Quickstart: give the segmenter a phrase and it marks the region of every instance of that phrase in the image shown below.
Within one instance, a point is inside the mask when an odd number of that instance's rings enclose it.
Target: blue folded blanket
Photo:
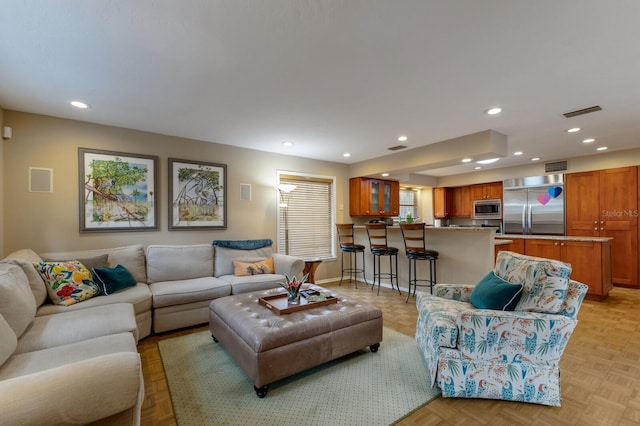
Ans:
[[[218,247],[234,249],[247,250],[251,250],[271,246],[274,242],[270,239],[257,239],[253,240],[213,240],[213,246]]]

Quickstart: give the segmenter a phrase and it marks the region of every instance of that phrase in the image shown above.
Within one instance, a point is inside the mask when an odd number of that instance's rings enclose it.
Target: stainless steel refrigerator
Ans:
[[[564,174],[554,174],[549,175],[503,180],[503,234],[557,235],[565,235],[564,181]]]

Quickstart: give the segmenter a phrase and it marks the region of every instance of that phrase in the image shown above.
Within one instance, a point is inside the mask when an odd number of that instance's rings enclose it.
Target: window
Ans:
[[[334,248],[334,240],[335,178],[331,177],[306,175],[288,172],[279,173],[278,179],[279,185],[295,185],[295,189],[289,192],[279,191],[278,230],[278,253],[287,253],[288,245],[288,254],[299,257],[319,257],[323,259],[335,257]]]
[[[416,192],[414,190],[400,189],[400,217],[405,218],[409,212],[414,219],[418,217]]]

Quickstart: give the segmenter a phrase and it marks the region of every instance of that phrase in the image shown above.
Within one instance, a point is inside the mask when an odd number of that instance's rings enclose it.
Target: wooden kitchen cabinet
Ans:
[[[611,263],[613,283],[621,286],[639,288],[638,277],[638,176],[639,170],[636,166],[568,174],[565,175],[565,189],[566,235],[571,236],[613,237],[611,245]]]
[[[503,186],[502,182],[489,182],[491,183],[477,184],[471,186],[471,196],[472,200],[495,199],[502,199]]]
[[[438,187],[433,189],[433,200],[434,218],[446,218],[451,215],[452,193],[450,188],[442,187]]]
[[[470,192],[470,186],[462,186],[460,187],[446,188],[452,192],[452,195],[450,199],[451,203],[450,209],[452,217],[471,217],[472,202]]]
[[[350,216],[397,216],[399,213],[399,182],[362,177],[350,178]]]
[[[525,239],[524,243],[526,255],[559,260],[571,265],[572,269],[570,278],[590,286],[587,295],[589,299],[598,300],[604,299],[613,286],[612,280],[611,241],[596,242],[592,241],[580,241],[560,239]]]

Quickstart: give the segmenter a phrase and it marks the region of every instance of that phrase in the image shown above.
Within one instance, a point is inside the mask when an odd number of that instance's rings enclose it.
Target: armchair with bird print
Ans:
[[[437,385],[444,397],[487,398],[560,406],[560,379],[559,362],[569,339],[577,323],[577,314],[588,289],[586,285],[570,279],[571,266],[563,262],[503,251],[498,254],[492,275],[504,286],[522,286],[518,298],[510,300],[513,304],[509,310],[488,309],[474,306],[474,293],[480,286],[457,284],[436,284],[433,295],[423,292],[417,293],[416,304],[419,314],[416,332],[416,340],[430,372],[432,386]]]

